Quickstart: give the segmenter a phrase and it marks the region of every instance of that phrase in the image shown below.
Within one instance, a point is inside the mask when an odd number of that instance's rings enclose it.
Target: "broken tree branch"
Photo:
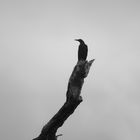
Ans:
[[[82,97],[80,95],[82,87],[84,82],[84,78],[86,78],[89,72],[91,66],[95,59],[89,61],[78,61],[78,62],[74,68],[74,69],[71,75],[68,83],[68,87],[66,95],[66,101],[62,107],[60,109],[54,116],[43,128],[40,135],[36,138],[32,140],[57,140],[57,137],[60,136],[61,136],[61,134],[56,136],[57,129],[62,126],[64,122],[74,111],[77,107],[82,101]]]

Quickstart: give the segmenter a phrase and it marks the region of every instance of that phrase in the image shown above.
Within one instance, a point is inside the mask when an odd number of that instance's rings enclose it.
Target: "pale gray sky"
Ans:
[[[77,55],[78,43],[73,40],[76,38],[82,38],[89,47],[89,52],[88,59],[96,58],[96,60],[92,67],[83,87],[82,94],[84,100],[80,105],[75,112],[58,131],[64,135],[58,139],[65,140],[86,140],[90,139],[101,140],[140,140],[140,76],[140,44],[139,40],[140,34],[140,2],[137,0],[80,0],[7,0],[1,0],[0,3],[0,140],[30,140],[39,134],[43,126],[59,109],[64,104],[67,85],[68,80],[73,68],[77,61]]]

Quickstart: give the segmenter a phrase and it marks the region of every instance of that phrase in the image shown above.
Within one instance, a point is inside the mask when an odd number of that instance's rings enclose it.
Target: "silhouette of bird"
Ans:
[[[78,51],[78,61],[83,60],[81,61],[86,60],[88,52],[88,47],[87,46],[82,39],[75,39],[75,41],[79,41],[80,43]]]

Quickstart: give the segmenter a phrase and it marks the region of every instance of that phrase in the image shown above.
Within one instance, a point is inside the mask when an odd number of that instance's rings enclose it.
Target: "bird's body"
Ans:
[[[80,44],[78,50],[78,61],[82,61],[86,60],[88,52],[88,47],[87,46],[82,39],[77,39],[75,40],[80,42]]]

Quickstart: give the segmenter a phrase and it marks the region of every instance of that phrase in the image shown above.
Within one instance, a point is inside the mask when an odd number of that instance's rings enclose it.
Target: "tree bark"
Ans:
[[[62,126],[65,120],[72,114],[79,104],[83,101],[81,96],[80,95],[82,87],[84,82],[84,78],[86,78],[89,72],[91,66],[95,59],[89,61],[78,61],[71,75],[69,80],[68,85],[66,96],[66,101],[62,107],[60,109],[54,116],[42,129],[41,133],[38,137],[33,139],[34,140],[57,140],[57,137],[61,135],[56,135],[57,129]]]

